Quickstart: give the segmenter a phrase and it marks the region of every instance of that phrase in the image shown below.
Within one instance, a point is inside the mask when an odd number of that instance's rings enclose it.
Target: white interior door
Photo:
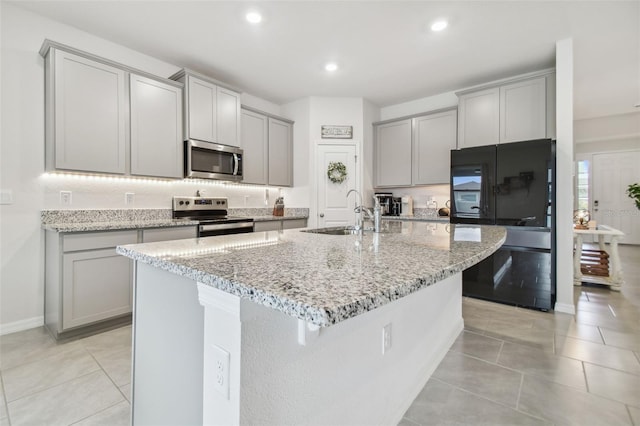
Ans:
[[[629,184],[640,182],[640,151],[594,154],[592,175],[593,195],[591,205],[591,212],[598,224],[608,225],[625,233],[625,237],[620,242],[626,244],[640,244],[640,213],[632,199],[627,196],[626,191]]]
[[[318,220],[318,227],[343,226],[355,224],[355,217],[354,209],[358,201],[356,194],[352,194],[347,198],[348,191],[352,189],[358,189],[358,177],[355,144],[321,144],[317,146],[316,165],[316,177],[318,184],[317,204]],[[328,178],[327,173],[330,162],[341,162],[346,166],[347,176],[346,180],[341,183],[334,183]]]

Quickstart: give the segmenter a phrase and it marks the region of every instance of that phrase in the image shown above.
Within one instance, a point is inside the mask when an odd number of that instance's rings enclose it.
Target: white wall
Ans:
[[[292,203],[296,205],[308,207],[311,194],[310,179],[312,175],[312,167],[309,167],[309,156],[311,144],[309,137],[309,123],[311,111],[310,102],[310,98],[304,98],[282,106],[282,111],[286,116],[295,121],[293,133],[294,183],[294,187],[282,190],[285,200],[285,205]]]
[[[361,98],[345,97],[309,97],[282,106],[282,110],[287,116],[296,121],[294,133],[294,189],[283,189],[286,204],[288,198],[297,203],[308,205],[309,209],[309,226],[315,226],[317,222],[317,201],[314,196],[316,183],[315,168],[315,147],[321,140],[321,125],[346,125],[353,126],[353,140],[359,142],[359,162],[362,167],[361,172],[360,189],[368,190],[371,194],[371,177],[372,149],[373,137],[371,127],[371,123],[379,118],[377,107]]]
[[[362,159],[363,166],[362,175],[362,191],[363,199],[372,200],[374,192],[373,185],[373,174],[374,140],[373,123],[380,120],[380,109],[372,103],[364,99],[363,104],[363,122]]]
[[[454,107],[458,105],[458,99],[454,91],[444,93],[428,97],[418,99],[407,102],[389,106],[382,107],[380,110],[380,120],[386,120],[422,113],[444,108]]]
[[[59,203],[59,190],[72,190],[72,208],[125,208],[124,192],[135,192],[134,207],[170,208],[171,195],[187,195],[204,188],[207,194],[229,197],[231,207],[263,207],[265,203],[265,188],[208,184],[166,183],[126,180],[97,180],[43,177],[44,167],[44,61],[38,52],[45,38],[53,40],[130,66],[157,75],[167,77],[179,70],[179,66],[164,62],[6,3],[0,1],[1,23],[1,75],[2,101],[0,164],[0,190],[12,190],[13,204],[0,205],[0,333],[42,325],[44,292],[44,271],[43,235],[40,226],[40,211],[45,208],[62,208]],[[249,94],[242,94],[242,101],[246,104],[278,115],[282,112],[277,105]],[[273,203],[277,190],[272,189],[269,204]],[[306,207],[306,204],[294,205],[289,203],[288,207]]]
[[[556,311],[574,314],[575,306],[573,298],[573,234],[572,230],[573,192],[573,171],[574,149],[573,126],[573,44],[572,39],[564,39],[556,43],[556,128],[557,132],[556,155],[556,238],[557,262],[556,271],[557,277]]]
[[[640,112],[633,113],[579,120],[574,121],[575,152],[576,156],[580,154],[600,152],[625,151],[640,150]]]

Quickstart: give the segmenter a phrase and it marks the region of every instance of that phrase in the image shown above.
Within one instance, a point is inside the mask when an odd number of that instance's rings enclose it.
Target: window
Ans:
[[[590,162],[587,160],[581,160],[577,162],[576,184],[575,209],[589,209],[589,174]]]

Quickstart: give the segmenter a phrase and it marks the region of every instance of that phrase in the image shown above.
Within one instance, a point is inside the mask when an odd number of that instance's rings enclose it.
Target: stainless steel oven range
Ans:
[[[251,233],[254,229],[253,218],[227,216],[228,202],[226,198],[206,197],[173,197],[173,219],[187,219],[199,221],[198,232],[198,237],[202,237],[246,233]]]

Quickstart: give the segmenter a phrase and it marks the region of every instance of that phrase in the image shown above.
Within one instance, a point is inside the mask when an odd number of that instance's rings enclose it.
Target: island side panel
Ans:
[[[136,262],[134,304],[132,391],[132,425],[202,425],[202,390],[204,311],[198,300],[197,285],[194,281],[140,262]]]
[[[280,312],[238,299],[239,307],[234,316],[233,309],[221,308],[220,304],[204,304],[206,313],[205,324],[206,348],[215,345],[230,353],[230,392],[228,400],[216,389],[213,374],[204,374],[204,424],[357,424],[397,424],[412,401],[416,397],[463,328],[461,308],[461,274],[457,274],[406,297],[332,326],[320,329],[319,335],[308,334],[306,346],[298,344],[298,320]],[[391,323],[391,348],[382,355],[382,328]],[[219,291],[199,284],[201,302],[203,292],[213,296]],[[214,371],[213,357],[205,355],[205,370]]]

